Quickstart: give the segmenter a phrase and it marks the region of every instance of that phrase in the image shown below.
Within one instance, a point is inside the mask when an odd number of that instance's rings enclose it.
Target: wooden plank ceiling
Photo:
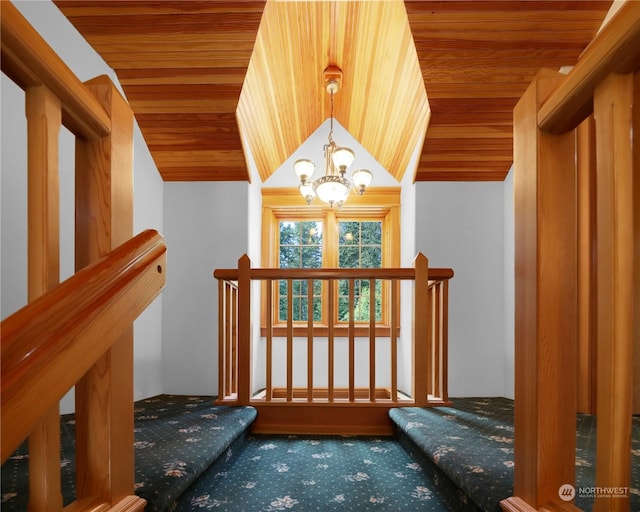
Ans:
[[[332,63],[343,70],[343,87],[335,97],[335,118],[398,180],[408,167],[413,150],[422,147],[415,175],[415,180],[503,180],[512,163],[512,109],[540,67],[572,66],[600,27],[612,0],[594,1],[481,0],[332,2],[194,1],[99,1],[54,0],[58,7],[117,74],[163,180],[249,180],[244,150],[250,151],[262,180],[272,174],[329,115],[329,99],[324,89],[323,70]]]

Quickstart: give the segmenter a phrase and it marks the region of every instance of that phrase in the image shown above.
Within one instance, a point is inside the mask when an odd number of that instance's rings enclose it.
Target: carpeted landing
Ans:
[[[458,510],[448,505],[419,463],[413,459],[394,438],[323,436],[316,437],[300,436],[253,436],[247,438],[229,466],[209,471],[191,486],[177,501],[176,512],[202,510],[259,512],[284,511],[376,511],[439,512]]]

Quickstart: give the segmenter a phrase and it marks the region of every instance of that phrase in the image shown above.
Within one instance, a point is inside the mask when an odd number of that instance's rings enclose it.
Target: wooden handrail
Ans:
[[[3,462],[29,434],[36,421],[69,390],[160,292],[165,285],[165,258],[166,248],[163,237],[153,230],[148,230],[118,247],[107,256],[82,270],[43,296],[4,320],[1,325],[1,407],[2,429],[1,456]]]
[[[359,268],[353,269],[331,268],[307,269],[281,268],[251,268],[250,275],[250,280],[307,279],[320,279],[324,280],[335,279],[367,279],[371,278],[382,279],[400,279],[411,280],[415,278],[415,269],[411,268]],[[449,268],[429,268],[428,281],[452,279],[455,271]],[[213,273],[214,278],[222,280],[234,281],[238,280],[238,269],[216,269]]]
[[[54,93],[61,100],[63,115],[63,124],[75,134],[90,139],[98,138],[110,134],[111,124],[109,117],[98,101],[45,41],[25,19],[11,2],[1,1],[0,6],[1,67],[3,72],[23,89],[44,85]]]

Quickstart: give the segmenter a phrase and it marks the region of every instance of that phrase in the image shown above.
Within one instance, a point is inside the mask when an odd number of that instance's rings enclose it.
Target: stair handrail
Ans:
[[[111,346],[131,323],[159,294],[165,285],[165,260],[166,246],[163,237],[154,230],[147,230],[126,242],[101,259],[83,269],[41,297],[5,319],[1,324],[1,427],[2,431],[1,454],[3,463],[29,434],[38,419],[68,391]]]

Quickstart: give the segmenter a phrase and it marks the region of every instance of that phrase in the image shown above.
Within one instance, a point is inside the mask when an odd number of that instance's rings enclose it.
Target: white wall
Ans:
[[[502,396],[504,392],[505,366],[505,321],[504,184],[500,182],[473,183],[457,182],[419,182],[417,186],[416,233],[417,249],[427,255],[430,267],[450,267],[456,272],[450,283],[449,302],[449,396]]]
[[[514,349],[515,341],[515,218],[514,214],[513,177],[514,172],[512,167],[503,184],[504,188],[504,271],[505,277],[504,282],[505,286],[504,295],[505,300],[504,319],[505,323],[504,366],[504,396],[513,399],[515,391],[515,353]]]
[[[165,182],[164,187],[164,231],[167,243],[167,286],[163,294],[163,387],[166,393],[185,394],[197,393],[214,394],[217,390],[218,287],[212,275],[215,268],[237,268],[237,261],[248,249],[248,184],[243,182]]]
[[[26,171],[26,122],[24,114],[24,93],[3,74],[1,83],[0,104],[2,122],[1,129],[1,230],[0,234],[1,254],[1,315],[3,319],[26,304],[27,242],[26,203],[27,186]],[[83,82],[99,75],[109,75],[118,86],[115,74],[78,33],[51,1],[21,1],[13,3]],[[161,319],[162,299],[158,298],[134,323],[135,349],[135,378],[134,399],[161,393]],[[141,135],[136,125],[134,135],[134,234],[150,226],[162,232],[162,182]],[[60,276],[62,281],[74,273],[74,138],[64,128],[60,135],[60,202],[61,212],[60,227],[61,253]],[[73,399],[69,396],[63,401],[62,409],[65,413],[73,408]]]

